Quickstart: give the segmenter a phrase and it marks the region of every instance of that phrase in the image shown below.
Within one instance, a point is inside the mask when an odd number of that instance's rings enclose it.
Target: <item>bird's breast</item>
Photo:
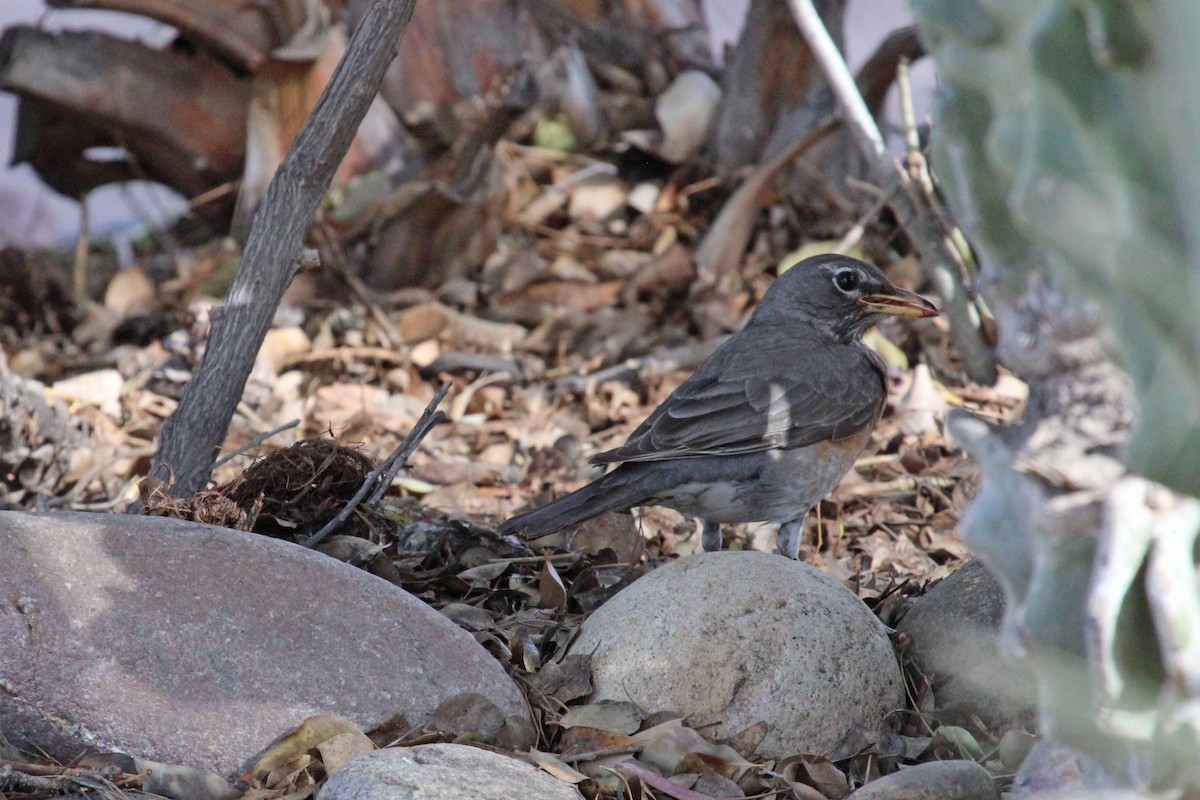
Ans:
[[[748,522],[782,522],[799,519],[834,488],[851,468],[871,435],[869,430],[842,441],[827,441],[800,448],[780,449],[738,456],[713,458],[712,465],[726,464],[728,468],[695,480],[685,479],[648,499],[647,503],[668,506],[690,515],[721,523]]]

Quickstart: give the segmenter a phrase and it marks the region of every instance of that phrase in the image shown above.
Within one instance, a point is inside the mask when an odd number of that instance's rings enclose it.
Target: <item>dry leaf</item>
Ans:
[[[747,768],[753,766],[732,748],[726,745],[716,745],[706,740],[695,730],[684,726],[681,719],[674,719],[635,734],[633,739],[644,748],[638,758],[667,774],[673,773],[682,760],[690,753],[698,753],[717,758],[737,767]]]
[[[102,413],[110,417],[117,418],[121,413],[120,400],[125,381],[121,373],[114,369],[105,369],[83,374],[57,381],[51,386],[47,393],[48,397],[59,397],[74,405],[83,405],[99,408]]]
[[[530,680],[531,688],[564,704],[591,693],[592,689],[591,676],[590,655],[567,655],[562,661],[546,663]]]
[[[850,792],[849,781],[845,772],[824,758],[806,755],[787,758],[783,760],[776,766],[776,770],[785,776],[793,785],[800,784],[816,790],[821,797],[836,800],[847,796]]]
[[[422,342],[412,347],[409,353],[409,359],[414,366],[420,369],[424,369],[434,363],[441,355],[441,343],[434,339],[430,339]]]
[[[435,711],[433,721],[436,728],[440,731],[456,735],[471,734],[478,736],[488,742],[504,728],[506,719],[502,710],[483,695],[468,692],[456,695],[442,702]]]
[[[411,308],[404,312],[400,318],[397,329],[402,341],[408,344],[412,344],[436,337],[449,325],[451,310],[437,303],[426,303]]]
[[[543,563],[539,578],[539,605],[544,608],[561,609],[566,606],[567,592],[561,577],[551,561],[547,558]]]
[[[116,273],[109,282],[104,295],[104,307],[114,312],[122,319],[141,314],[145,314],[157,305],[155,285],[150,279],[141,265],[134,265]]]
[[[564,728],[573,728],[579,726],[625,734],[634,734],[641,726],[645,716],[636,705],[628,701],[600,700],[589,704],[573,708],[560,718],[557,724]]]
[[[268,331],[256,359],[257,363],[265,367],[275,374],[282,373],[294,359],[308,353],[311,348],[311,341],[300,327],[286,327],[284,328],[273,328]]]
[[[440,609],[440,612],[460,626],[473,631],[480,631],[489,629],[495,621],[492,613],[485,609],[465,603],[450,603]]]
[[[576,756],[580,754],[592,753],[603,754],[607,752],[617,752],[618,761],[632,753],[639,752],[641,748],[631,736],[621,733],[583,726],[577,726],[564,730],[559,742],[559,749],[565,755]],[[593,776],[597,774],[596,766],[601,762],[606,762],[610,759],[602,754],[586,762],[578,762],[579,768],[587,774]]]
[[[640,213],[647,216],[653,213],[662,189],[653,183],[644,182],[636,185],[630,192],[627,198],[627,204]]]
[[[505,573],[510,565],[504,562],[493,562],[479,565],[457,573],[457,577],[475,588],[487,588],[495,580]]]
[[[901,430],[908,435],[919,436],[938,431],[947,407],[943,394],[936,386],[928,366],[922,363],[913,367],[911,382],[908,390],[897,404],[896,418]]]
[[[740,754],[748,758],[755,752],[769,731],[769,727],[765,721],[761,721],[749,726],[728,739],[726,743]]]
[[[625,204],[628,193],[623,182],[612,176],[603,175],[576,184],[570,188],[570,197],[568,207],[568,215],[573,220],[594,224],[604,222],[622,208]]]
[[[356,733],[363,735],[361,729],[350,721],[338,716],[325,714],[307,718],[298,726],[275,741],[263,754],[255,765],[245,772],[238,780],[239,784],[251,785],[261,776],[295,768],[298,763],[307,759],[307,753],[335,736],[345,733]]]
[[[587,776],[572,768],[553,754],[544,752],[534,749],[529,749],[528,755],[533,764],[558,779],[575,785],[589,779]]]
[[[681,800],[713,800],[710,796],[696,792],[681,786],[643,766],[632,760],[626,760],[619,763],[620,769],[636,776],[640,779],[665,795]]]
[[[609,281],[598,283],[588,283],[576,281],[549,281],[530,285],[520,292],[519,299],[541,302],[582,311],[592,311],[613,306],[622,288],[622,281]],[[510,300],[518,298],[505,298]]]
[[[673,163],[681,163],[694,155],[706,139],[722,94],[720,86],[705,72],[693,69],[680,72],[672,83],[658,98],[655,104],[655,116],[663,133],[663,141],[659,152],[665,159]]]

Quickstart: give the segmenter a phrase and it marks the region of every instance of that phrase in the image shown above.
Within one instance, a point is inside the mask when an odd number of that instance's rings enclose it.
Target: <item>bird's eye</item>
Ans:
[[[834,277],[834,283],[840,290],[847,293],[853,291],[859,287],[861,279],[859,273],[854,270],[844,270],[837,273]]]

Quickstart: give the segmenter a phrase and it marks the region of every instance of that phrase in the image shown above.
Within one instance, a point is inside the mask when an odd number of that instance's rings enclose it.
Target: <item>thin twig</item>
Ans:
[[[446,419],[446,413],[436,410],[452,384],[448,381],[443,383],[409,434],[396,450],[385,460],[383,477],[373,494],[370,501],[373,505],[379,502],[401,468],[405,467],[408,458],[428,433],[435,427]]]
[[[50,497],[47,503],[49,508],[62,507],[75,507],[75,503],[82,497],[91,483],[98,478],[111,474],[114,466],[118,461],[135,459],[153,455],[154,449],[153,445],[116,451],[108,458],[95,464],[75,482],[74,487],[63,497]],[[110,499],[113,506],[122,497],[124,489],[128,487],[128,482],[123,489]],[[107,492],[107,487],[102,480],[101,485],[101,492]]]
[[[951,478],[937,477],[901,477],[886,481],[856,485],[845,489],[838,493],[840,497],[849,498],[859,498],[914,494],[923,488],[950,488],[955,484],[955,480]]]
[[[697,286],[713,286],[722,283],[721,269],[731,270],[740,262],[740,254],[744,252],[750,239],[754,211],[760,207],[763,195],[783,169],[837,128],[838,122],[836,116],[830,115],[823,118],[762,165],[758,166],[742,183],[726,203],[695,250],[694,257],[697,268]]]
[[[837,98],[842,110],[844,121],[849,123],[851,131],[859,141],[860,147],[867,156],[873,160],[888,157],[885,142],[836,44],[829,34],[811,0],[789,0],[790,8],[800,30]]]
[[[342,246],[327,220],[321,217],[314,229],[319,235],[330,256],[326,263],[351,291],[357,300],[364,306],[375,321],[377,326],[376,333],[384,347],[393,350],[400,350],[403,344],[394,331],[394,325],[387,317],[377,299],[377,293],[368,286],[350,270]]]
[[[235,458],[252,449],[277,434],[289,429],[297,427],[300,423],[300,419],[294,419],[286,423],[273,429],[258,434],[249,441],[240,447],[217,460],[213,466],[214,470]]]
[[[37,769],[38,765],[23,765],[18,762],[5,761],[0,763],[0,786],[7,786],[18,791],[34,793],[61,794],[76,794],[80,789],[109,790],[117,789],[112,780],[121,776],[120,770],[112,767],[99,770],[88,770],[73,768],[59,768],[59,773]],[[25,767],[33,768],[26,771]]]
[[[241,182],[240,180],[228,181],[188,199],[187,207],[190,211],[194,211],[199,207],[219,199],[239,190]]]
[[[921,153],[920,138],[917,128],[915,109],[910,78],[908,59],[901,59],[898,67],[897,80],[897,87],[899,91],[902,127],[904,133],[906,156],[909,162],[910,176],[920,181],[923,192],[927,195],[931,195],[933,191],[932,184],[924,157]],[[919,164],[919,175],[913,173],[918,171],[917,164]]]
[[[122,502],[133,486],[141,480],[140,476],[135,475],[126,479],[124,483],[106,500],[93,503],[86,503],[80,502],[76,499],[68,499],[61,503],[47,502],[48,507],[60,507],[76,511],[110,511]],[[52,502],[58,498],[51,498]]]
[[[540,564],[546,561],[557,562],[573,562],[584,558],[583,554],[570,552],[566,553],[493,559],[483,562],[489,565],[497,565],[502,564],[509,565]],[[406,556],[410,555],[406,550]]]
[[[900,454],[893,453],[891,454],[881,454],[863,457],[856,460],[854,466],[856,470],[864,468],[868,468],[880,465],[899,462],[901,458]]]
[[[645,749],[645,745],[635,744],[633,745],[622,745],[574,754],[563,754],[557,757],[566,764],[575,763],[618,755],[636,754]]]
[[[889,204],[891,198],[885,194],[880,194],[842,237],[834,249],[835,253],[844,254],[857,245],[861,240],[870,222],[878,218],[883,208]]]
[[[837,98],[859,148],[867,159],[874,179],[891,199],[890,203],[920,253],[923,270],[944,299],[952,336],[969,376],[978,383],[992,384],[996,377],[995,351],[984,341],[979,324],[979,313],[958,269],[951,263],[946,228],[927,201],[905,171],[898,168],[894,158],[888,153],[882,136],[837,46],[831,38],[811,0],[788,0],[795,20]]]
[[[485,353],[459,351],[443,352],[432,362],[418,371],[424,379],[444,373],[460,373],[466,371],[484,372],[498,375],[506,373],[495,382],[502,384],[515,383],[523,377],[525,370],[521,363],[515,360]]]
[[[79,198],[80,209],[79,214],[79,221],[80,229],[78,234],[74,256],[73,275],[73,284],[74,300],[77,305],[83,306],[87,295],[88,263],[88,255],[90,247],[90,233],[89,210],[87,193],[83,192]]]
[[[436,409],[450,388],[450,382],[444,382],[411,431],[394,451],[374,470],[368,475],[352,498],[334,518],[303,543],[306,548],[313,548],[346,521],[354,511],[372,491],[371,503],[375,503],[390,484],[395,475],[427,434],[445,419],[445,414]]]
[[[586,392],[589,387],[611,380],[630,380],[635,377],[652,377],[679,370],[694,369],[728,337],[720,337],[715,340],[699,344],[690,344],[661,351],[644,357],[627,359],[621,362],[584,375],[569,375],[554,379],[550,384],[555,392]]]
[[[80,773],[95,772],[57,764],[41,764],[16,760],[0,758],[0,768],[8,768],[27,775],[42,776],[67,776]],[[113,777],[120,772],[114,768],[106,768],[106,777]]]

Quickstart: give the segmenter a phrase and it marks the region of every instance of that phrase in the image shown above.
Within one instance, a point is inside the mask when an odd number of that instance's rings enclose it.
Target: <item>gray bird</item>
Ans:
[[[593,456],[592,464],[619,463],[617,468],[589,484],[542,507],[516,515],[500,525],[500,532],[535,539],[577,524],[602,513],[647,505],[662,505],[703,519],[702,547],[719,551],[722,541],[720,523],[761,521],[781,524],[776,549],[785,556],[797,559],[803,520],[808,511],[838,484],[864,449],[883,409],[887,393],[884,362],[861,341],[862,334],[884,316],[931,317],[939,313],[927,299],[893,285],[876,266],[843,255],[818,255],[796,264],[773,283],[741,331],[731,336],[635,430],[621,447]]]

